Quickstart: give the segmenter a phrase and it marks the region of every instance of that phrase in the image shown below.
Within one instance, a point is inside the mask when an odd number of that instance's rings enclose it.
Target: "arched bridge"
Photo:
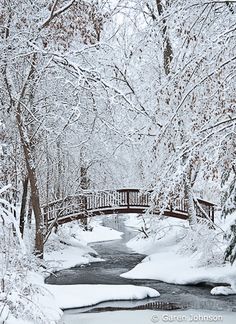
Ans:
[[[92,192],[86,191],[85,193],[74,196],[70,196],[60,200],[55,201],[43,206],[43,211],[45,223],[49,225],[54,223],[57,224],[61,224],[75,220],[98,215],[109,214],[138,213],[136,214],[145,213],[149,208],[153,214],[160,215],[160,210],[157,209],[152,201],[152,191],[142,191],[138,189],[119,189],[117,190],[91,191]],[[187,200],[183,198],[181,199],[175,199],[175,201],[171,201],[167,207],[162,213],[163,216],[173,217],[186,220],[188,217],[188,213]],[[214,223],[214,204],[200,199],[195,202],[196,213],[198,217],[212,220]]]

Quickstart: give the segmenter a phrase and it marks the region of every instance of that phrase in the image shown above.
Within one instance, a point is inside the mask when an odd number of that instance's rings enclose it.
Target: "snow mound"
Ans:
[[[104,241],[108,241],[112,240],[121,239],[121,236],[124,234],[111,228],[103,226],[98,223],[92,223],[93,225],[94,226],[92,231],[80,231],[79,234],[80,238],[88,243],[100,242]]]
[[[95,219],[90,221],[90,227],[93,228],[91,231],[84,231],[80,224],[77,222],[72,222],[64,225],[60,227],[57,233],[52,233],[46,245],[45,254],[45,260],[47,263],[48,268],[52,271],[65,269],[81,265],[82,264],[87,264],[91,262],[103,261],[103,259],[99,258],[97,252],[92,248],[88,245],[89,243],[114,240],[120,239],[123,233],[104,226],[100,225],[100,221]]]
[[[229,284],[232,288],[220,287],[212,290],[212,294],[233,294],[236,290],[236,262],[232,265],[229,263],[223,263],[224,257],[225,243],[222,230],[211,230],[208,226],[199,223],[197,228],[194,232],[187,228],[178,221],[173,222],[165,219],[160,225],[155,235],[150,235],[146,240],[139,236],[129,241],[127,245],[135,251],[144,253],[148,255],[144,260],[128,272],[121,274],[121,277],[132,279],[149,279],[158,280],[173,284],[180,284],[185,285],[189,284],[208,283]]]
[[[187,256],[183,256],[173,252],[168,251],[168,252],[157,253],[147,257],[143,261],[128,272],[121,274],[121,277],[135,279],[148,279],[161,280],[161,281],[173,284],[197,284],[203,282],[221,283],[225,283],[232,284],[234,277],[236,280],[236,267],[228,264],[219,266],[198,267],[196,260]],[[172,270],[174,266],[175,271]]]
[[[63,244],[57,249],[59,250],[52,251],[48,251],[45,255],[45,260],[47,263],[48,267],[52,270],[60,270],[69,268],[83,264],[86,264],[95,261],[102,261],[102,259],[98,258],[97,255],[96,251],[86,245],[84,246],[78,242],[76,243],[78,244],[68,245],[63,245]]]
[[[236,294],[236,290],[231,287],[225,286],[220,286],[216,287],[211,290],[211,294],[214,295],[231,295]]]
[[[142,287],[131,285],[45,285],[45,288],[51,292],[54,296],[56,302],[61,309],[66,309],[82,307],[93,305],[97,304],[101,302],[113,300],[126,300],[143,299],[149,297],[156,297],[160,296],[159,292],[154,289],[146,287]]]

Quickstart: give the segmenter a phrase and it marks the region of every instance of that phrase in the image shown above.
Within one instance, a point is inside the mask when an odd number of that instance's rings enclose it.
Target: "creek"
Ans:
[[[65,270],[58,271],[55,275],[48,277],[46,281],[49,284],[63,285],[78,284],[106,284],[119,285],[128,284],[151,287],[159,291],[161,296],[157,298],[148,298],[143,300],[119,301],[109,301],[101,303],[97,305],[70,310],[65,311],[62,322],[67,324],[80,322],[80,317],[81,313],[97,313],[122,310],[137,310],[141,309],[152,310],[179,310],[183,309],[217,311],[231,312],[236,310],[235,296],[214,296],[210,294],[211,287],[205,284],[193,285],[176,285],[154,280],[137,280],[122,278],[120,274],[128,271],[140,262],[145,256],[134,252],[126,247],[126,242],[138,234],[134,229],[126,226],[124,222],[126,216],[114,216],[104,217],[103,221],[103,225],[115,229],[124,233],[122,239],[112,241],[90,244],[99,254],[105,261],[103,262],[96,262]]]

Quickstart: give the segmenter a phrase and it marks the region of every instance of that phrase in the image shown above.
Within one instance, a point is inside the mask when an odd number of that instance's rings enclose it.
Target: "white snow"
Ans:
[[[108,227],[100,225],[100,221],[96,220],[92,220],[92,221],[90,224],[90,226],[94,227],[92,231],[81,231],[79,232],[79,236],[80,238],[88,243],[99,242],[112,240],[121,239],[123,233]]]
[[[32,324],[32,322],[30,321],[24,320],[17,318],[16,318],[11,315],[10,315],[7,320],[3,321],[5,322],[0,322],[0,323],[9,324]]]
[[[219,287],[215,287],[211,290],[211,294],[214,295],[231,295],[236,294],[236,290],[235,287],[221,286],[217,286]]]
[[[120,239],[123,233],[101,225],[100,223],[101,218],[100,216],[100,220],[95,218],[90,221],[89,225],[92,231],[84,231],[81,226],[78,222],[73,222],[66,224],[59,228],[58,233],[52,233],[46,246],[45,256],[44,258],[48,265],[49,269],[54,270],[60,270],[69,268],[83,264],[86,264],[91,262],[104,261],[98,257],[97,252],[92,248],[87,245],[90,243],[105,241]]]
[[[22,324],[45,323],[49,323],[51,324],[58,323],[63,314],[62,310],[59,307],[54,297],[44,284],[44,280],[42,276],[30,270],[26,275],[28,284],[28,288],[29,287],[33,288],[32,292],[29,291],[29,295],[27,297],[21,296],[20,293],[15,291],[9,294],[7,304],[2,305],[1,301],[1,297],[5,297],[0,295],[0,323],[13,324]],[[12,307],[11,302],[16,305],[18,304],[19,310],[18,314],[12,312]],[[21,297],[21,299],[19,298],[19,294]],[[32,318],[30,320],[26,318]]]
[[[38,305],[39,309],[43,310],[43,313],[46,319],[51,323],[57,322],[61,317],[63,313],[58,305],[56,300],[52,293],[49,291],[44,283],[44,279],[43,276],[38,274],[34,272],[29,272],[27,275],[28,281],[33,285],[38,288],[38,293],[37,293],[32,296],[32,300],[34,304]]]
[[[130,287],[127,293],[125,287],[120,287],[116,289],[112,286],[96,287],[93,285],[86,285],[56,286],[44,284],[44,280],[43,276],[32,271],[26,273],[26,280],[30,287],[34,288],[34,293],[29,296],[31,302],[26,302],[24,311],[30,313],[30,309],[32,305],[36,305],[38,311],[34,313],[37,318],[31,322],[26,320],[27,316],[15,317],[7,306],[2,310],[2,305],[0,301],[0,312],[1,310],[0,323],[4,320],[7,324],[24,323],[38,323],[40,318],[46,323],[52,324],[58,322],[62,315],[61,308],[79,307],[93,304],[101,301],[119,298],[123,299],[142,298],[151,295],[158,296],[157,292],[148,288]],[[47,264],[47,270],[52,271],[63,269],[95,261],[103,261],[98,256],[96,251],[88,245],[88,243],[120,239],[123,233],[111,229],[100,224],[101,217],[98,219],[93,219],[89,224],[93,231],[84,231],[78,222],[74,222],[61,226],[56,233],[52,233],[46,245],[45,254],[45,260]],[[7,298],[16,301],[18,297],[13,294]]]
[[[170,251],[161,252],[153,254],[144,259],[144,260],[130,271],[121,275],[121,276],[126,278],[143,279],[154,279],[163,281],[168,283],[177,284],[195,284],[203,282],[222,283],[227,283],[231,284],[236,275],[236,267],[228,264],[215,267],[211,266],[207,267],[197,267],[197,261],[193,258],[189,258],[189,256],[183,256],[169,250]]]
[[[45,285],[45,288],[49,290],[54,296],[57,303],[61,309],[77,308],[80,307],[94,305],[101,302],[105,301],[116,300],[122,300],[143,299],[147,297],[157,297],[161,294],[155,290],[151,288],[135,286],[133,285]]]
[[[214,323],[231,324],[235,323],[235,313],[231,312],[215,311],[194,310],[178,311],[161,311],[141,310],[136,311],[121,311],[101,313],[90,313],[76,314],[66,312],[63,317],[61,321],[62,324],[102,324],[107,323],[118,324],[122,323],[127,324],[140,324],[163,323],[208,323],[212,322]]]
[[[121,300],[142,299],[148,297],[156,297],[160,295],[156,290],[149,288],[130,285],[44,285],[44,288],[54,296],[56,303],[61,309],[73,308],[93,305],[103,301],[114,300]],[[79,264],[102,260],[98,258],[94,258],[91,254],[96,254],[95,250],[91,249],[87,244],[89,242],[97,242],[121,238],[122,233],[101,225],[99,220],[95,220],[89,225],[93,227],[93,231],[83,231],[78,224],[69,224],[63,228],[63,235],[60,235],[60,240],[69,245],[63,246],[59,250],[48,252],[46,255],[46,259],[49,263],[50,257],[58,268],[58,262],[61,267],[71,267],[77,264]],[[59,235],[53,234],[51,240],[57,242]]]
[[[47,263],[50,269],[55,270],[60,270],[69,268],[83,264],[86,264],[95,261],[102,261],[102,259],[93,257],[91,254],[96,255],[96,252],[92,249],[88,247],[85,245],[79,244],[79,242],[78,241],[77,246],[61,246],[61,248],[55,251],[53,251],[45,253],[45,261],[47,261]]]
[[[143,225],[143,221],[142,216],[144,215],[140,216],[136,215],[132,215],[132,216],[126,218],[124,222],[126,226],[136,229],[140,229]],[[147,221],[147,218],[145,214],[145,221]]]
[[[161,231],[161,235],[144,239],[133,239],[128,244],[132,249],[149,255],[139,264],[130,271],[121,275],[126,278],[155,279],[171,283],[180,284],[196,283],[204,281],[219,283],[228,283],[232,287],[216,287],[210,292],[216,295],[220,294],[227,295],[235,293],[236,273],[236,266],[224,265],[199,266],[199,254],[185,255],[179,252],[181,241],[181,234],[185,224],[181,221],[168,219],[162,223],[166,229]],[[32,296],[32,300],[43,311],[43,315],[51,324],[57,322],[62,315],[61,309],[68,309],[94,305],[104,301],[142,299],[148,297],[156,297],[160,295],[158,291],[151,288],[131,285],[52,285],[44,284],[42,276],[29,272],[27,276],[29,282],[40,290]],[[91,223],[93,231],[84,232],[78,223],[65,224],[58,233],[51,234],[45,255],[45,259],[52,270],[72,267],[81,264],[96,261],[102,261],[97,255],[95,250],[87,244],[91,242],[97,242],[120,238],[123,233],[102,226],[99,220],[94,219]],[[65,324],[74,323],[101,323],[105,321],[116,323],[124,322],[135,323],[146,323],[155,322],[157,315],[159,323],[166,322],[162,317],[163,312],[140,311],[132,312],[121,312],[98,314],[80,314],[78,318],[65,315],[62,321],[66,320]],[[138,229],[144,223],[139,219],[132,217],[125,224]],[[10,324],[20,323],[31,324],[25,320],[16,319],[11,314],[5,323]],[[225,313],[223,323],[230,323],[231,313]],[[198,315],[197,311],[176,313],[179,314]]]
[[[150,254],[131,270],[125,273],[121,274],[122,277],[136,279],[153,279],[162,281],[173,284],[195,284],[203,282],[219,283],[223,283],[231,285],[231,288],[213,289],[211,294],[220,294],[228,292],[232,294],[236,292],[236,264],[231,266],[229,263],[223,264],[220,259],[217,263],[217,256],[222,254],[218,251],[210,251],[216,260],[210,260],[209,265],[207,261],[202,262],[203,255],[197,251],[189,253],[183,253],[183,235],[184,231],[183,222],[179,220],[172,220],[169,219],[162,221],[162,228],[166,228],[166,230],[160,230],[159,236],[154,237],[152,236],[147,239],[137,237],[128,242],[127,245],[134,250],[140,253]],[[213,231],[210,235],[214,235],[218,234]],[[206,237],[208,234],[207,229],[206,231]],[[190,239],[189,244],[192,243]]]

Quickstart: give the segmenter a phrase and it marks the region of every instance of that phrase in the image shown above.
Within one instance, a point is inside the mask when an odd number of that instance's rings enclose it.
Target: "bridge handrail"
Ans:
[[[50,221],[58,217],[63,217],[75,213],[83,213],[98,210],[102,211],[107,208],[112,210],[119,207],[130,209],[134,207],[146,208],[147,210],[154,203],[151,199],[152,190],[123,188],[115,190],[84,191],[74,196],[68,196],[63,199],[59,199],[44,205],[42,207],[45,218]],[[214,204],[202,199],[196,199],[199,202],[195,204],[197,216],[200,217],[208,217],[214,221]],[[173,202],[169,202],[167,209],[170,213],[175,211],[187,214],[188,210],[187,205],[187,200],[184,198],[178,198]],[[202,207],[199,209],[198,203]]]

